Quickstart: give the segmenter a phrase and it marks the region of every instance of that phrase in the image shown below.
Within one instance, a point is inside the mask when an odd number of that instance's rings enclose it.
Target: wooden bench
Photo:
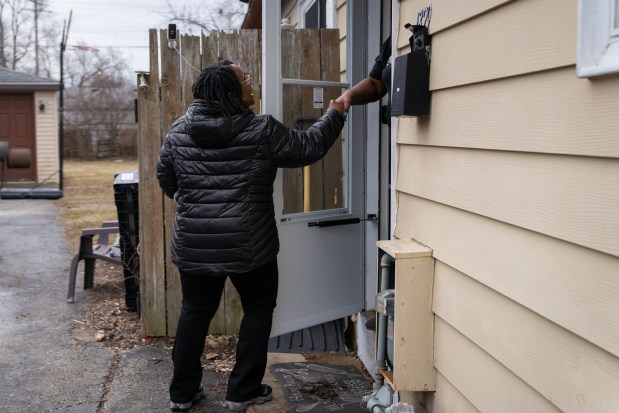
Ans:
[[[84,289],[92,288],[94,284],[94,273],[95,263],[97,259],[109,262],[115,264],[122,265],[121,252],[119,247],[114,246],[115,238],[110,245],[109,238],[109,234],[119,234],[118,221],[104,221],[100,228],[84,229],[81,233],[78,253],[74,256],[71,263],[67,299],[68,304],[75,302],[75,289],[78,265],[81,260],[84,260]],[[98,236],[96,245],[93,243],[95,234]]]

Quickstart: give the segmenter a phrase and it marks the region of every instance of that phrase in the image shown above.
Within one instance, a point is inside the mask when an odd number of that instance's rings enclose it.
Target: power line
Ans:
[[[131,46],[109,45],[102,45],[90,46],[89,44],[89,47],[100,49],[114,48],[129,49],[148,49],[149,47],[148,45],[142,46]],[[47,45],[45,46],[41,46],[41,48],[53,49],[57,47],[58,46],[52,45]],[[69,50],[74,50],[81,51],[83,50],[75,49],[71,49]],[[68,46],[68,48],[71,48],[71,46]]]

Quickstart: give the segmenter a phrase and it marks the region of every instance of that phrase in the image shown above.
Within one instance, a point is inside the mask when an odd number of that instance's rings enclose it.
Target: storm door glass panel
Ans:
[[[292,214],[342,208],[346,207],[346,189],[347,185],[345,170],[347,149],[342,132],[338,138],[324,158],[309,166],[298,168],[285,168],[283,176],[284,214]],[[329,100],[339,96],[343,90],[338,88],[284,85],[283,89],[284,103],[284,123],[292,128],[305,130],[321,117],[327,109]]]
[[[341,30],[336,29],[284,29],[281,34],[283,93],[283,122],[289,127],[299,129],[307,129],[328,110],[330,100],[339,96],[347,85],[340,83],[340,79],[345,76],[344,59],[340,55],[340,50],[346,50],[345,40],[340,37]],[[348,179],[347,166],[347,154],[346,127],[325,158],[310,166],[283,170],[283,214],[293,214],[338,209],[348,207],[347,194]]]

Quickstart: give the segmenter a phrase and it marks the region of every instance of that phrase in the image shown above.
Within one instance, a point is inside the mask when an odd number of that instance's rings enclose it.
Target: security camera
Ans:
[[[168,47],[172,49],[175,49],[177,45],[177,31],[176,24],[169,24],[168,27],[168,31],[167,35],[168,41]]]
[[[177,33],[176,24],[169,24],[168,27],[168,40],[176,40],[177,36]]]

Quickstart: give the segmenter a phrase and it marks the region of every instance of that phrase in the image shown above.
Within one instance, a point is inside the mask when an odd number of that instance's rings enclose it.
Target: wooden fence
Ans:
[[[156,178],[156,166],[163,139],[171,124],[182,115],[192,101],[191,86],[201,69],[224,58],[237,62],[252,76],[256,104],[254,108],[259,114],[261,97],[261,30],[245,30],[231,33],[213,32],[202,36],[181,35],[175,48],[168,47],[167,30],[149,30],[150,72],[137,74],[138,96],[138,126],[140,232],[140,292],[143,333],[152,336],[174,336],[181,306],[181,291],[178,271],[171,259],[171,232],[175,209],[174,201],[164,197]],[[339,81],[340,70],[339,51],[339,31],[331,29],[309,29],[305,30],[287,30],[282,36],[283,77]],[[341,144],[336,144],[326,159],[305,170],[286,170],[284,181],[286,194],[284,204],[285,212],[302,212],[304,208],[314,210],[338,207],[342,202],[342,156]],[[237,334],[242,314],[240,301],[229,279],[220,306],[210,328],[212,334]],[[299,119],[320,117],[324,109],[314,109],[307,87],[286,86],[284,90],[285,105],[295,110],[287,110],[284,123],[292,128]],[[339,94],[339,90],[325,91],[325,103]]]

